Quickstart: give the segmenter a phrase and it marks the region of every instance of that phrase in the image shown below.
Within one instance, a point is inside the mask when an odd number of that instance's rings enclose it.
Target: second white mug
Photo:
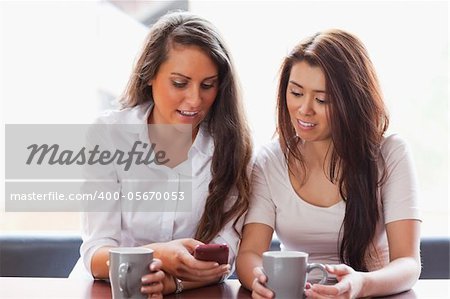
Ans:
[[[263,253],[263,270],[267,277],[267,287],[273,291],[277,299],[282,299],[303,298],[303,293],[306,283],[308,273],[314,269],[319,269],[322,273],[322,279],[318,282],[322,284],[326,282],[328,275],[324,265],[316,263],[312,264],[308,264],[308,253],[297,251],[268,251]]]

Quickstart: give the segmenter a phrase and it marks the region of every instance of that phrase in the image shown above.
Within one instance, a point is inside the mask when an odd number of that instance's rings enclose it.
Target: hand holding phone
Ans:
[[[196,246],[195,250],[194,251],[194,257],[199,260],[206,261],[214,261],[218,263],[219,265],[222,264],[228,264],[228,258],[229,250],[228,245],[224,243],[225,244],[208,244],[200,245]]]

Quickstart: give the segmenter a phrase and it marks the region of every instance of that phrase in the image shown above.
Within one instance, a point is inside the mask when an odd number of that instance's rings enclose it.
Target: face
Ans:
[[[198,131],[198,127],[201,122],[206,116],[215,99],[218,92],[218,67],[209,56],[198,47],[192,46],[175,45],[169,51],[167,60],[160,66],[156,75],[149,83],[152,87],[154,103],[154,108],[150,117],[150,123],[157,124],[187,124],[192,125],[193,135]]]
[[[310,66],[305,60],[294,64],[291,70],[286,93],[287,106],[292,124],[298,136],[306,142],[326,141],[330,141],[331,133],[327,113],[327,107],[329,104],[325,88],[326,84],[324,73],[320,67]]]

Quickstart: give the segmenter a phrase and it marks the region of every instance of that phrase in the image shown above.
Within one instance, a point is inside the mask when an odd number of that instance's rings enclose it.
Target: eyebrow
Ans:
[[[185,78],[189,80],[193,79],[189,77],[180,73],[174,72],[172,72],[171,75],[177,75]],[[207,77],[202,80],[206,80],[216,78],[218,77],[218,74],[208,77]]]
[[[289,83],[290,83],[297,86],[301,88],[304,88],[302,85],[294,81],[290,80]],[[313,92],[320,93],[326,93],[326,91],[322,90],[313,90]]]

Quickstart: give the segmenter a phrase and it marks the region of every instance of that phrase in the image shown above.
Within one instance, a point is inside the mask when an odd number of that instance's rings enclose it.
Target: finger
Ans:
[[[220,265],[216,262],[210,261],[202,261],[195,259],[192,255],[187,252],[183,252],[185,253],[181,253],[178,257],[181,263],[185,265],[187,268],[191,268],[201,270],[203,270],[216,268]]]
[[[196,246],[200,245],[204,245],[204,243],[200,241],[191,238],[189,239],[183,239],[182,243],[190,253],[193,253]]]
[[[350,291],[351,289],[351,285],[350,281],[352,281],[347,277],[341,280],[341,281],[334,285],[338,290],[338,294],[344,294]]]
[[[157,272],[145,275],[141,278],[141,282],[144,284],[150,284],[162,282],[165,276],[164,272],[162,271],[157,271]]]
[[[308,290],[310,290],[315,293],[323,295],[336,296],[340,294],[339,290],[335,285],[331,286],[323,285],[314,285]]]
[[[256,267],[253,269],[253,273],[256,278],[258,278],[259,282],[263,284],[267,282],[267,277],[264,273],[261,267]]]
[[[253,291],[252,294],[252,298],[255,299],[270,299],[274,297],[269,297],[261,296],[263,295],[256,293],[258,292]]]
[[[147,298],[154,299],[162,299],[163,297],[163,295],[161,294],[149,294]]]
[[[231,268],[232,267],[228,264],[224,265],[222,265],[217,268],[210,270],[199,270],[197,271],[199,276],[208,277],[221,277],[221,276],[230,274]]]
[[[160,281],[159,283],[155,283],[150,285],[145,285],[141,286],[141,293],[146,294],[162,294],[163,289],[164,287],[162,283]]]
[[[350,285],[350,280],[348,279],[344,279],[334,285],[324,285],[316,284],[312,286],[312,290],[315,292],[322,294],[335,296],[343,294],[349,291],[351,286]]]
[[[325,265],[326,270],[330,273],[337,275],[344,275],[352,272],[352,268],[344,264],[340,264],[338,265]]]
[[[340,297],[331,296],[327,295],[323,295],[319,293],[315,292],[311,289],[307,289],[309,290],[305,290],[304,293],[305,296],[310,299],[328,299],[332,298],[337,299],[342,298]]]
[[[259,294],[254,291],[252,291],[252,299],[265,299],[267,298],[263,297]]]
[[[232,267],[228,264],[224,265],[222,265],[210,270],[206,270],[190,269],[182,270],[181,269],[179,278],[184,277],[188,277],[184,279],[186,280],[192,280],[196,281],[207,280],[214,280],[222,277],[222,276],[230,274],[231,268]]]
[[[158,259],[154,259],[150,265],[149,267],[151,272],[155,272],[161,270],[162,266],[162,261]]]
[[[199,270],[190,268],[180,267],[177,272],[177,277],[183,280],[197,281],[210,280],[215,280],[222,277],[222,276],[227,275],[230,273],[230,266],[228,265],[222,265],[222,266],[215,268],[217,269],[207,270]]]
[[[274,297],[274,293],[269,289],[259,282],[257,278],[256,277],[252,285],[253,293],[255,293],[263,298],[272,298]]]

